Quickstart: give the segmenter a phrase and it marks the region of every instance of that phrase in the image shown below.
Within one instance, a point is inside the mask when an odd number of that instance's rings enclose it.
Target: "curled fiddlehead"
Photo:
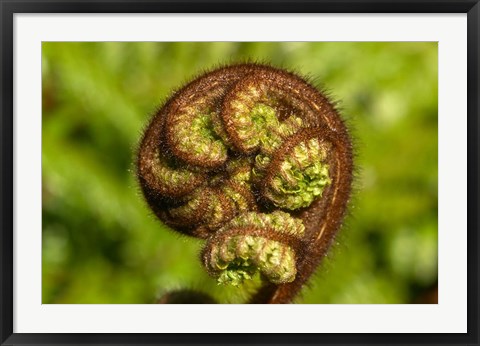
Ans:
[[[348,132],[336,109],[321,92],[293,73],[260,64],[240,64],[220,68],[204,74],[177,91],[153,117],[141,141],[138,153],[137,172],[141,187],[148,204],[157,216],[176,231],[207,240],[201,258],[206,270],[220,282],[239,285],[259,272],[265,283],[251,299],[252,303],[290,303],[314,271],[325,254],[341,224],[350,194],[352,175],[352,149]]]

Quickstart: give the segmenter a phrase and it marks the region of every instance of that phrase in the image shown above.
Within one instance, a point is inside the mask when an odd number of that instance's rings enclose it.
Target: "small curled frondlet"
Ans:
[[[228,283],[238,286],[246,279],[250,279],[258,271],[269,281],[276,284],[291,282],[295,279],[296,270],[295,261],[295,249],[304,232],[304,226],[302,220],[293,218],[287,213],[275,211],[269,214],[250,212],[241,215],[233,219],[225,226],[220,229],[208,240],[202,255],[204,265],[211,274],[218,276],[219,283]]]
[[[137,168],[138,179],[147,202],[157,217],[176,231],[207,240],[201,256],[206,270],[222,284],[238,285],[258,274],[266,284],[252,297],[251,302],[286,303],[291,301],[311,275],[330,245],[341,224],[350,194],[352,175],[352,150],[348,132],[336,109],[321,92],[293,73],[260,64],[238,64],[224,67],[205,73],[176,92],[155,114],[145,132],[138,151]]]

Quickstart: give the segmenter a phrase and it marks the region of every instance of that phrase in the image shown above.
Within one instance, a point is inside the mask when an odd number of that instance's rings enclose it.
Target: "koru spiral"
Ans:
[[[157,217],[177,232],[207,240],[200,257],[207,271],[221,283],[237,285],[259,273],[265,283],[250,299],[250,303],[290,303],[321,261],[341,225],[350,195],[352,179],[352,146],[348,131],[335,107],[324,94],[294,73],[269,66],[249,63],[226,66],[203,74],[180,89],[156,112],[145,131],[139,146],[137,162],[137,174],[145,199]]]

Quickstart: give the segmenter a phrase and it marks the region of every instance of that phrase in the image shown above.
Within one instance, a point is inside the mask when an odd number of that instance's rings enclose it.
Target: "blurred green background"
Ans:
[[[151,303],[167,289],[191,288],[209,292],[222,302],[239,303],[245,299],[249,287],[241,289],[221,287],[203,271],[198,256],[203,242],[174,234],[150,213],[136,183],[132,161],[143,128],[156,108],[166,99],[171,91],[203,70],[223,63],[253,60],[289,68],[311,77],[326,88],[334,100],[338,100],[354,137],[356,152],[356,183],[348,217],[332,249],[297,303],[433,303],[436,298],[437,272],[437,162],[437,43],[430,42],[222,43],[143,43],[106,42],[92,43],[44,42],[42,46],[43,115],[42,172],[43,180],[42,303]]]

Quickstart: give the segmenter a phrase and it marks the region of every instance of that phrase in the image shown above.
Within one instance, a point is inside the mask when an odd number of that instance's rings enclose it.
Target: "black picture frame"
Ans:
[[[102,345],[113,344],[117,345],[220,344],[382,344],[420,344],[479,345],[479,251],[478,222],[479,169],[479,122],[480,86],[479,60],[480,44],[479,31],[480,5],[478,0],[424,0],[420,1],[356,0],[242,1],[192,1],[131,0],[119,1],[70,1],[62,0],[28,1],[0,0],[2,38],[1,45],[1,158],[0,163],[1,199],[0,218],[2,226],[0,235],[1,243],[1,314],[0,337],[1,345],[56,345],[61,344]],[[468,47],[468,108],[468,211],[468,332],[464,334],[271,334],[99,334],[30,334],[13,332],[13,234],[14,230],[13,215],[14,196],[13,185],[14,178],[13,113],[13,47],[14,37],[13,18],[15,13],[158,13],[377,13],[467,13]]]

